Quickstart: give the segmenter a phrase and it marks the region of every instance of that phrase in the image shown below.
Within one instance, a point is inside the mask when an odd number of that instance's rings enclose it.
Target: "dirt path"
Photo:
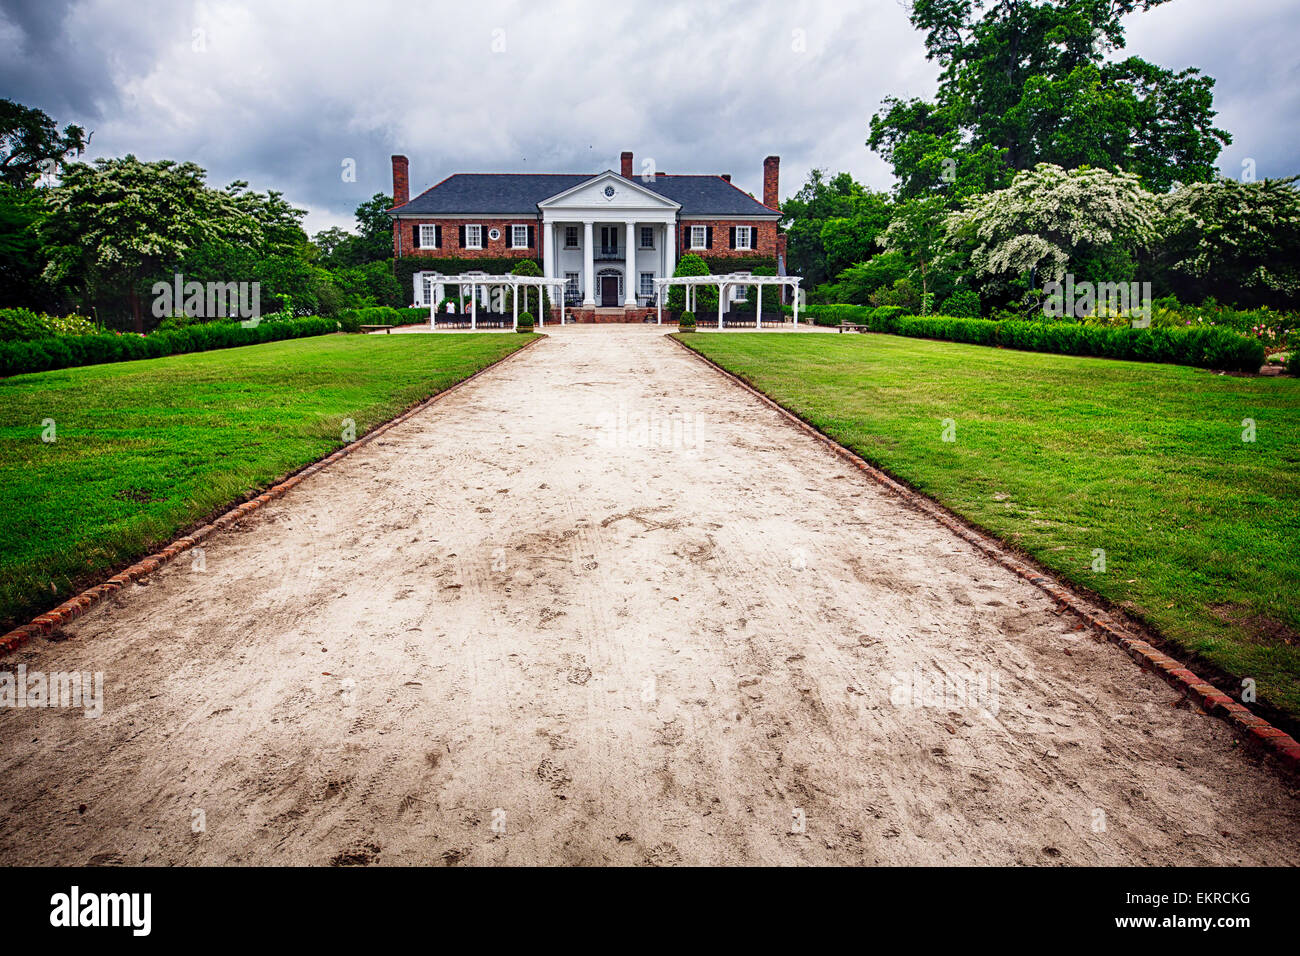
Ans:
[[[1178,695],[1110,645],[1095,643],[1036,590],[874,487],[814,441],[648,328],[568,327],[288,494],[239,528],[207,541],[202,572],[186,557],[76,623],[70,642],[30,644],[0,667],[104,672],[105,712],[98,720],[61,710],[0,710],[0,863],[770,863],[1287,864],[1297,860],[1300,808],[1295,792],[1238,752],[1221,722],[1177,706]],[[948,699],[917,686],[948,679]]]

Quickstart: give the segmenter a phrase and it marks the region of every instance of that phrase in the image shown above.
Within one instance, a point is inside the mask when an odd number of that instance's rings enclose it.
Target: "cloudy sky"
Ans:
[[[276,188],[309,211],[308,232],[334,225],[350,226],[357,203],[391,187],[390,153],[410,156],[412,194],[457,171],[584,172],[616,167],[623,148],[662,171],[731,173],[738,186],[761,195],[761,160],[770,153],[782,156],[782,197],[794,192],[812,167],[845,170],[877,189],[892,184],[888,168],[864,146],[869,119],[885,94],[931,96],[936,74],[900,0],[656,0],[649,2],[454,0],[240,0],[188,3],[151,0],[0,0],[0,94],[93,130],[91,154],[193,160],[208,169],[214,186],[245,178],[256,189]],[[1177,0],[1129,20],[1129,51],[1172,69],[1195,65],[1216,78],[1219,124],[1235,137],[1220,159],[1224,172],[1238,173],[1245,158],[1255,159],[1259,177],[1300,174],[1300,4],[1294,0]],[[356,182],[342,176],[347,160],[355,160]]]

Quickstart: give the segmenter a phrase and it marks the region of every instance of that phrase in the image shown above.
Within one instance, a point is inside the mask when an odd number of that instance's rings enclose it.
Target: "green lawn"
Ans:
[[[343,421],[353,419],[357,436],[533,340],[534,335],[449,335],[325,336],[164,358],[22,375],[0,380],[0,603],[0,625],[7,629],[45,610],[114,568],[155,550],[181,530],[342,446]],[[43,421],[54,421],[56,442],[43,442]]]
[[[680,336],[689,345],[742,377],[833,438],[1068,578],[1118,604],[1180,646],[1237,678],[1254,677],[1260,697],[1296,719],[1300,707],[1300,380],[1234,377],[1182,367],[1059,356],[879,335],[816,335],[723,333]],[[1105,550],[1105,573],[1093,571],[1094,548]],[[1243,419],[1255,421],[1255,442],[1243,442]],[[944,419],[952,419],[954,442],[943,442]]]

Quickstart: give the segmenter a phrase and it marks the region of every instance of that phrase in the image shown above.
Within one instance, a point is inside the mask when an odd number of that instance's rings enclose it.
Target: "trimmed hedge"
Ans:
[[[1265,348],[1259,340],[1219,327],[1103,327],[1071,322],[1036,322],[935,316],[925,317],[904,315],[901,306],[870,307],[847,305],[810,306],[809,312],[816,324],[833,326],[844,320],[859,323],[877,332],[1039,352],[1185,365],[1222,370],[1257,372],[1265,361]]]
[[[844,322],[867,326],[873,331],[884,332],[893,331],[893,323],[899,318],[907,314],[907,310],[900,306],[885,306],[875,307],[864,305],[841,304],[812,305],[801,311],[801,317],[805,315],[816,325],[835,327]]]
[[[40,339],[35,341],[0,343],[0,376],[141,359],[243,346],[279,340],[328,334],[337,331],[337,323],[332,319],[311,316],[297,319],[264,322],[253,328],[246,328],[237,323],[213,322],[141,336],[134,334],[101,334]]]
[[[362,325],[395,325],[408,324],[404,316],[404,312],[423,312],[423,318],[428,319],[428,309],[400,309],[378,306],[344,310],[336,316],[341,330],[350,333],[359,332]],[[409,321],[421,321],[417,318]]]
[[[872,308],[868,306],[845,304],[807,306],[801,310],[801,318],[806,317],[816,325],[829,326],[837,326],[842,322],[849,322],[863,325],[867,324]]]

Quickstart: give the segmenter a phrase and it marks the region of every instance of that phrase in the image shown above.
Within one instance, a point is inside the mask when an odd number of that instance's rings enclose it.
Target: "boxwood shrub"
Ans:
[[[40,339],[28,342],[0,342],[0,376],[81,366],[159,357],[168,355],[228,348],[286,339],[328,334],[338,330],[334,320],[314,316],[280,321],[265,321],[254,328],[246,328],[235,322],[213,322],[145,335],[108,333]]]
[[[1093,326],[1070,322],[1035,322],[945,317],[900,317],[891,322],[895,334],[1050,353],[1187,365],[1212,369],[1257,372],[1264,362],[1265,350],[1258,340],[1218,327],[1155,327],[1142,329]]]

